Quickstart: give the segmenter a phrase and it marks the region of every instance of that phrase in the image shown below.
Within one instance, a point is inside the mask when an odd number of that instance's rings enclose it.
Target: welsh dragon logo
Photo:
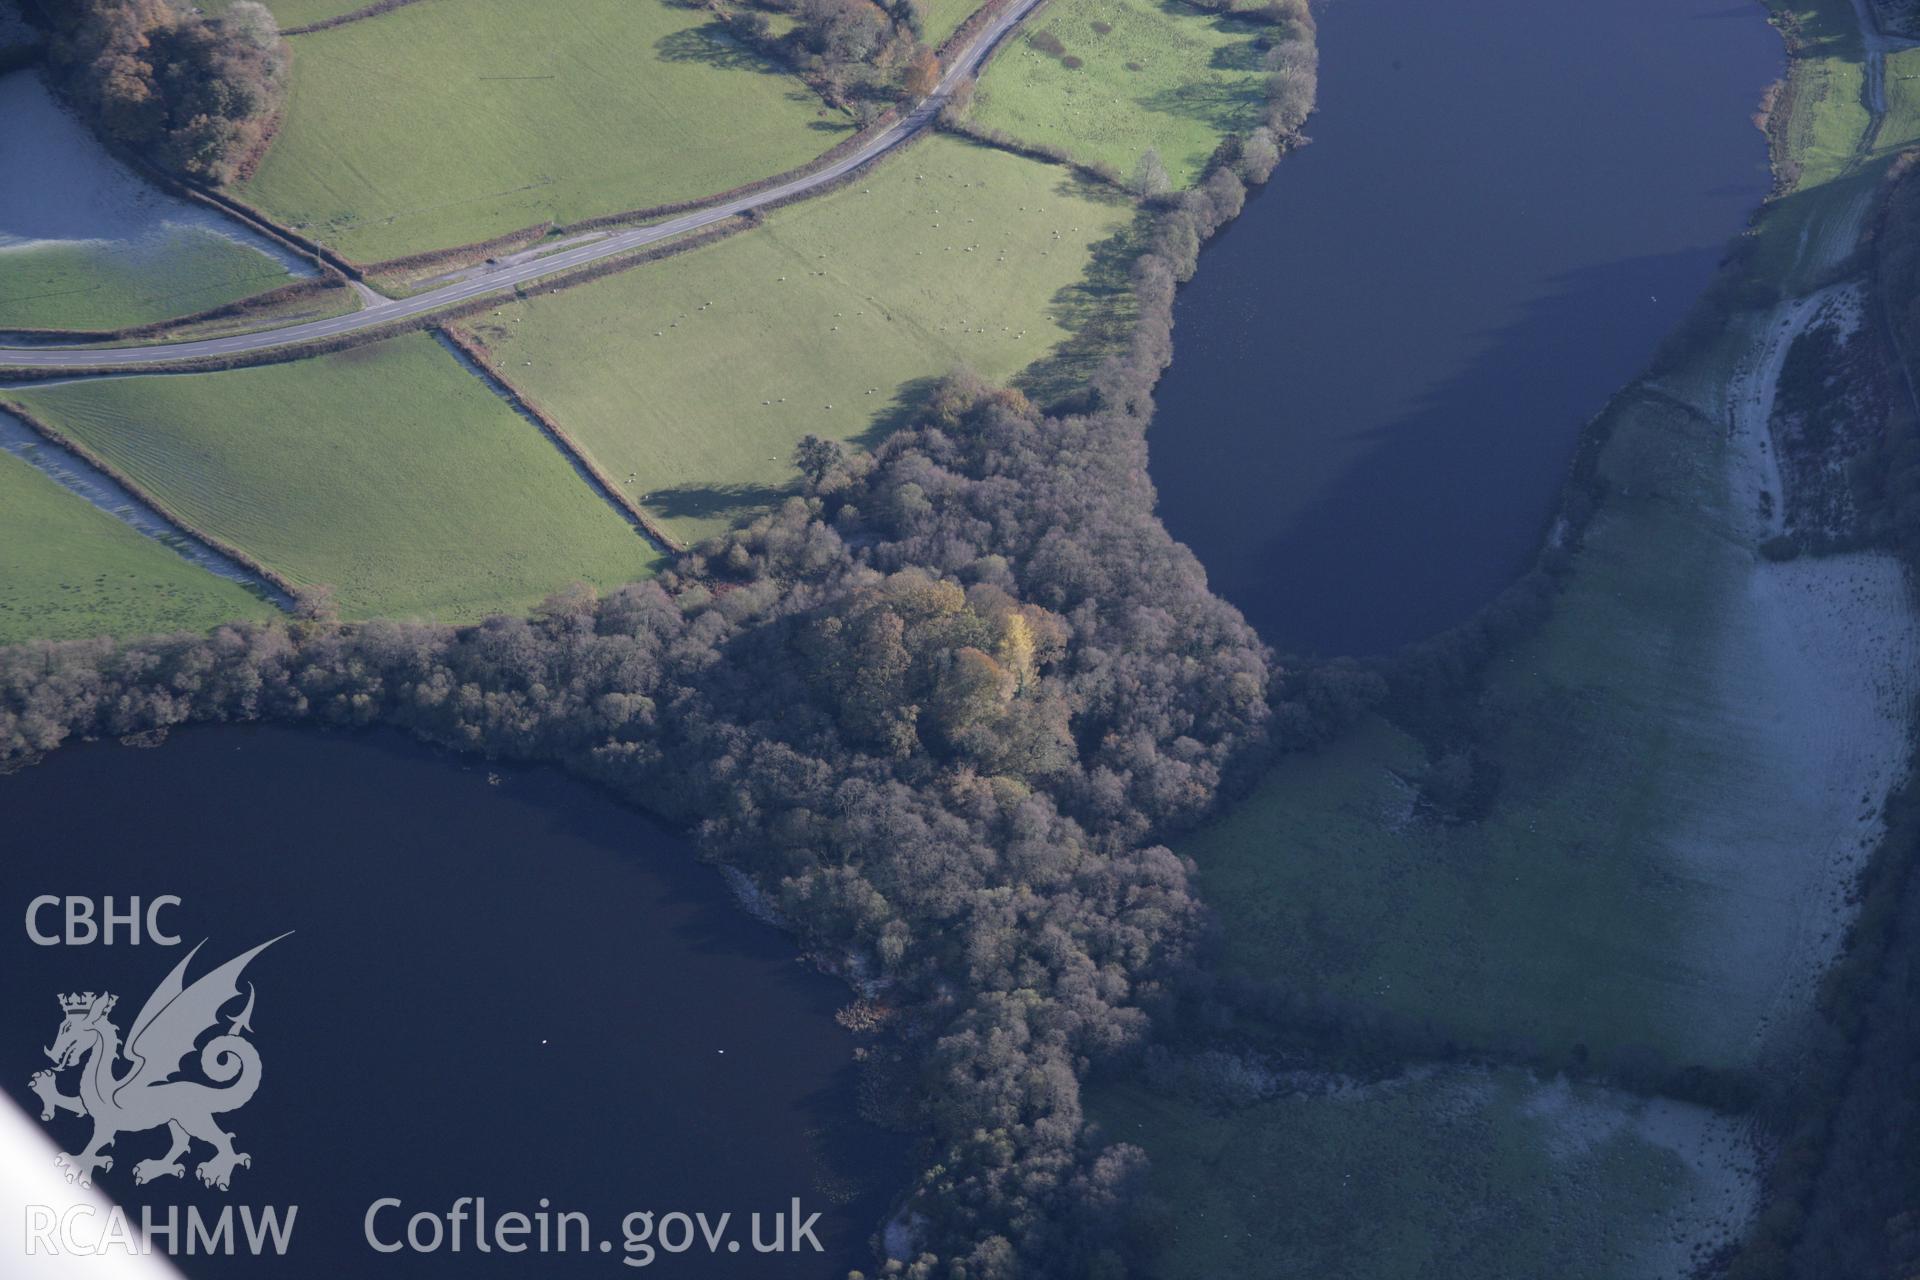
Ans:
[[[136,1185],[186,1173],[181,1160],[196,1139],[214,1148],[214,1154],[197,1165],[196,1174],[205,1185],[227,1191],[235,1166],[251,1166],[251,1156],[240,1151],[213,1117],[238,1110],[254,1096],[260,1080],[260,1055],[248,1039],[255,994],[249,982],[245,1007],[228,1021],[227,1030],[197,1045],[206,1032],[218,1029],[221,1009],[239,997],[238,980],[245,966],[279,937],[242,954],[186,986],[185,971],[204,942],[194,947],[159,985],[134,1019],[124,1045],[110,1017],[118,998],[110,993],[83,992],[59,997],[64,1018],[53,1046],[45,1051],[56,1067],[35,1073],[29,1086],[42,1102],[41,1120],[50,1121],[61,1111],[91,1117],[94,1126],[90,1141],[78,1152],[55,1157],[68,1182],[90,1187],[94,1170],[111,1171],[113,1159],[101,1153],[121,1134],[166,1126],[171,1146],[161,1158],[140,1160],[132,1169]],[[198,1045],[200,1072],[214,1084],[176,1077]],[[79,1067],[78,1094],[70,1096],[59,1092],[57,1073]],[[131,1064],[122,1074],[115,1071],[122,1055]]]

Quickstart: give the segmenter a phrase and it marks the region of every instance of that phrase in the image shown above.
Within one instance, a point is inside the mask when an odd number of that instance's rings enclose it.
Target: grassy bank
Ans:
[[[546,220],[558,223],[708,195],[801,164],[836,143],[851,126],[790,74],[734,43],[711,14],[654,0],[589,0],[558,7],[522,0],[459,4],[431,1],[295,39],[293,86],[284,124],[259,171],[236,194],[352,259],[370,262],[482,240]]]
[[[0,252],[0,329],[105,329],[146,324],[219,306],[284,284],[289,276],[277,262],[254,250],[218,235],[186,232],[158,237],[158,243],[108,247],[93,242],[43,244]]]
[[[63,488],[14,455],[0,451],[0,645],[38,639],[61,640],[107,635],[126,637],[180,630],[201,631],[228,620],[269,616],[277,611],[237,584],[211,574]]]
[[[254,330],[283,327],[311,320],[327,318],[359,310],[360,299],[345,283],[312,279],[273,289],[198,312],[151,323],[110,330],[77,330],[37,331],[32,336],[45,340],[58,340],[72,344],[95,343],[105,346],[178,342],[220,337]]]
[[[1108,271],[1089,284],[1088,267],[1120,254],[1135,213],[1131,204],[1058,168],[937,136],[830,196],[774,211],[763,228],[619,276],[506,307],[470,323],[503,373],[541,404],[676,537],[695,542],[781,496],[794,481],[791,449],[806,434],[860,442],[886,432],[927,381],[962,365],[1000,380],[1047,356],[1060,356],[1057,368],[1084,375],[1103,351],[1084,337],[1123,329],[1131,312],[1127,296]]]
[[[962,24],[971,14],[981,7],[982,0],[927,0],[924,6],[925,16],[924,40],[936,48]]]
[[[467,622],[493,611],[520,611],[574,580],[608,587],[648,573],[652,554],[631,527],[585,484],[537,429],[513,413],[428,336],[415,335],[304,362],[217,374],[103,380],[20,392],[16,398],[38,416],[98,453],[192,527],[236,548],[298,585],[330,585],[345,617],[410,616]]]
[[[1055,0],[999,55],[979,82],[971,119],[1020,140],[1061,149],[1082,163],[1105,166],[1130,175],[1145,149],[1156,148],[1177,187],[1196,179],[1224,135],[1248,130],[1260,122],[1265,87],[1262,38],[1272,29],[1256,22],[1206,13],[1174,0]]]

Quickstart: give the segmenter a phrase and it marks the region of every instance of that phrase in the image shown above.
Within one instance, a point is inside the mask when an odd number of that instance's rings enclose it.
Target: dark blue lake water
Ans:
[[[866,1244],[906,1176],[903,1141],[856,1117],[854,1040],[832,1020],[849,988],[798,962],[790,937],[749,917],[683,841],[589,788],[551,771],[490,770],[431,752],[395,734],[341,735],[254,726],[181,731],[159,750],[80,744],[0,781],[0,965],[0,1080],[15,1103],[39,1109],[26,1087],[62,1022],[58,993],[113,991],[120,1032],[188,948],[205,937],[193,976],[291,929],[245,970],[257,993],[252,1039],[262,1061],[259,1093],[221,1122],[253,1160],[224,1194],[186,1177],[132,1187],[133,1165],[166,1150],[165,1130],[122,1135],[99,1188],[129,1204],[300,1206],[287,1257],[183,1260],[188,1276],[630,1275],[621,1220],[631,1211],[730,1213],[741,1252],[658,1254],[645,1275],[832,1278],[871,1261]],[[364,1219],[374,1201],[400,1199],[375,1222],[383,1243],[400,1239],[413,1212],[444,1214],[463,1196],[486,1197],[490,1216],[540,1207],[588,1213],[596,1252],[516,1256],[465,1250],[379,1255],[365,1242]],[[33,945],[24,926],[28,903],[39,894],[183,899],[159,919],[184,945]],[[750,1248],[749,1214],[763,1213],[763,1241],[798,1196],[826,1252],[761,1255]],[[69,1152],[86,1139],[87,1123],[66,1114],[45,1129]],[[38,923],[58,933],[61,911],[46,909]]]
[[[1280,649],[1329,653],[1382,651],[1464,620],[1513,578],[1535,551],[1580,429],[1644,363],[1703,288],[1725,247],[1769,188],[1764,139],[1751,120],[1764,88],[1783,71],[1782,47],[1755,0],[1328,0],[1321,11],[1321,108],[1308,125],[1313,144],[1286,159],[1241,218],[1211,244],[1177,304],[1176,360],[1159,388],[1151,464],[1166,524],[1202,558],[1212,582]]]

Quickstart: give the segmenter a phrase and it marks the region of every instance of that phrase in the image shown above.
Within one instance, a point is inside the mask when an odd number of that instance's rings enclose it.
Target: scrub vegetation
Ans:
[[[519,610],[575,580],[606,587],[645,575],[653,559],[646,542],[577,476],[560,453],[426,335],[415,335],[327,357],[229,373],[99,380],[14,393],[32,414],[99,455],[188,526],[236,549],[299,588],[328,588],[343,617],[396,616],[467,622],[497,610]]]
[[[202,633],[225,621],[268,618],[276,610],[237,584],[208,572],[69,491],[11,453],[0,452],[0,613],[0,644],[110,636],[128,637],[180,631]]]
[[[500,0],[482,6],[426,2],[294,39],[297,68],[284,122],[263,164],[235,194],[352,259],[371,262],[488,239],[518,228],[647,208],[711,194],[803,164],[838,141],[852,126],[784,68],[745,47],[712,14],[655,0],[584,0],[559,7],[530,0]]]
[[[926,0],[922,6],[924,14],[924,38],[930,44],[936,46],[953,34],[969,16],[980,7],[974,0]]]
[[[793,448],[806,435],[870,445],[896,426],[923,400],[932,381],[959,367],[1002,381],[1043,357],[1058,356],[1052,378],[1081,385],[1126,332],[1132,313],[1130,287],[1118,267],[1091,281],[1089,267],[1130,254],[1136,212],[1131,202],[1062,169],[938,136],[832,195],[772,212],[758,229],[629,273],[498,309],[468,323],[503,376],[531,396],[678,538],[695,542],[794,492]]]

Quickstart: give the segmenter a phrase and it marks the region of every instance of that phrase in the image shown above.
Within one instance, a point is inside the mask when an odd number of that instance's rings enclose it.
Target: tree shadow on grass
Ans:
[[[889,403],[875,414],[867,427],[848,442],[864,450],[873,451],[895,432],[914,425],[942,378],[933,376],[908,379],[896,388]]]
[[[1208,60],[1209,69],[1247,73],[1256,73],[1262,71],[1267,50],[1259,40],[1248,39],[1217,47]]]
[[[1149,212],[1140,208],[1128,225],[1091,246],[1089,266],[1079,279],[1055,292],[1048,313],[1070,336],[1015,377],[1012,383],[1044,410],[1067,413],[1084,408],[1090,380],[1106,357],[1126,350],[1137,315],[1130,278],[1132,266],[1150,232],[1152,220]],[[1062,194],[1086,194],[1078,184],[1063,184]]]
[[[1232,132],[1256,122],[1261,95],[1245,83],[1189,82],[1143,96],[1137,100],[1144,109],[1159,114],[1178,116],[1201,122],[1220,132]]]
[[[672,32],[655,43],[656,54],[662,62],[700,63],[724,70],[746,71],[772,75],[786,75],[787,69],[743,44],[730,32],[724,23],[716,19],[703,25]]]
[[[782,487],[759,484],[710,485],[685,485],[653,490],[641,501],[664,519],[724,519],[735,522],[742,516],[769,508],[799,491],[796,484]]]
[[[1222,34],[1252,36],[1270,36],[1276,29],[1261,18],[1211,10],[1187,0],[1159,0],[1158,8],[1170,18],[1185,24],[1197,18],[1207,23],[1214,31]]]

